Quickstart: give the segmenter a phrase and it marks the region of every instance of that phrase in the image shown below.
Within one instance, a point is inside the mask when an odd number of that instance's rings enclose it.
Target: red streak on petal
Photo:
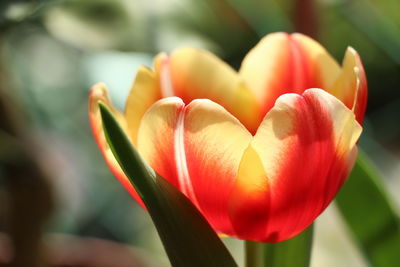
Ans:
[[[264,116],[274,106],[275,102],[279,96],[288,93],[293,93],[302,94],[307,89],[316,87],[320,87],[319,77],[313,77],[314,73],[311,72],[311,63],[307,57],[306,52],[290,34],[286,34],[287,41],[286,46],[282,47],[283,50],[286,50],[286,54],[282,56],[284,58],[279,58],[280,62],[277,62],[276,69],[272,70],[276,72],[276,79],[266,84],[265,90],[269,92],[266,97],[263,110]],[[266,71],[272,71],[271,69]]]
[[[280,169],[280,173],[271,189],[272,196],[271,215],[268,226],[269,240],[274,242],[278,241],[284,236],[290,236],[297,233],[293,229],[305,229],[315,218],[322,210],[323,205],[326,201],[323,190],[330,181],[326,179],[331,165],[334,161],[335,151],[332,123],[330,116],[322,106],[314,99],[305,95],[304,98],[298,98],[297,105],[298,111],[296,115],[293,133],[297,135],[289,146],[287,146],[286,157]]]
[[[331,116],[314,95],[305,93],[304,98],[300,98],[297,103],[298,109],[294,131],[297,135],[291,146],[287,146],[286,158],[275,183],[272,187],[271,208],[268,230],[269,234],[268,241],[275,242],[292,237],[310,225],[314,220],[330,203],[343,183],[349,172],[349,155],[339,155],[333,131],[333,126]]]

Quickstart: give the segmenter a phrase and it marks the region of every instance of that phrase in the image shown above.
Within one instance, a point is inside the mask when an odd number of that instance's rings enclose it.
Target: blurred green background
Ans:
[[[266,34],[277,31],[302,32],[317,38],[340,63],[347,45],[353,46],[360,54],[366,70],[369,87],[369,98],[367,114],[360,146],[372,159],[381,174],[394,208],[399,211],[400,195],[400,1],[396,0],[297,0],[202,0],[46,0],[1,0],[0,7],[0,263],[13,262],[14,266],[170,266],[149,217],[129,196],[108,170],[93,140],[88,121],[87,106],[89,87],[100,80],[109,86],[112,100],[121,110],[139,65],[151,66],[153,56],[160,51],[168,52],[177,47],[190,45],[211,50],[234,67],[238,67],[245,54]],[[352,241],[352,236],[335,208],[333,204],[317,221],[311,267],[369,266]],[[240,263],[243,256],[241,241],[224,239]]]

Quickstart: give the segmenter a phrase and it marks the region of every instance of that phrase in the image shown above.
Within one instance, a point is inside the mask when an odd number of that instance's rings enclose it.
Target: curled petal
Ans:
[[[117,110],[113,107],[109,99],[108,93],[105,84],[100,83],[93,86],[90,93],[89,100],[89,117],[92,130],[96,141],[100,149],[102,154],[106,161],[109,167],[114,175],[125,188],[140,205],[144,207],[144,205],[134,188],[120,167],[111,150],[106,140],[104,133],[99,107],[99,102],[101,102],[107,106],[113,113],[118,120],[122,128],[127,129],[126,121],[123,115]]]
[[[251,140],[252,136],[242,124],[221,106],[211,101],[203,99],[195,100],[185,107],[180,98],[173,97],[160,100],[144,115],[139,131],[138,140],[138,148],[140,153],[152,167],[156,171],[181,190],[203,213],[216,230],[228,234],[234,234],[228,214],[228,199],[236,177],[240,160],[245,149]]]
[[[300,94],[305,90],[311,88],[329,88],[333,83],[340,71],[340,67],[337,63],[320,44],[305,35],[299,34],[274,33],[266,36],[247,54],[242,63],[239,73],[250,89],[252,89],[262,105],[264,114],[268,112],[273,106],[278,97],[286,93],[296,93]]]
[[[244,155],[240,165],[238,179],[231,197],[230,208],[232,223],[238,236],[244,239],[273,242],[283,241],[296,235],[306,228],[324,210],[334,197],[347,176],[354,162],[356,151],[356,142],[361,132],[361,127],[356,121],[353,112],[346,107],[336,98],[320,89],[308,89],[302,95],[292,94],[286,94],[280,97],[273,108],[265,118]]]
[[[156,68],[159,72],[161,83],[161,89],[165,97],[172,96],[180,97],[186,104],[190,103],[193,99],[209,99],[221,105],[242,122],[251,132],[255,132],[262,118],[260,111],[259,105],[252,92],[246,88],[244,84],[233,69],[214,55],[206,51],[193,48],[182,48],[175,51],[167,58],[160,60],[156,64]]]
[[[332,94],[342,101],[348,108],[353,110],[359,123],[363,122],[367,101],[367,82],[365,73],[363,65],[357,52],[353,48],[349,47],[346,52],[342,65],[342,69],[334,84],[329,91]]]

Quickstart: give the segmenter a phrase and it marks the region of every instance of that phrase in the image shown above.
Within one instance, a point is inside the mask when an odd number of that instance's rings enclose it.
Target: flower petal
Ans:
[[[149,107],[162,97],[161,95],[159,83],[159,79],[155,73],[151,70],[145,67],[140,67],[137,74],[131,90],[129,95],[127,99],[125,110],[125,115],[127,122],[127,126],[129,130],[129,134],[132,141],[135,146],[137,143],[137,133],[140,123],[141,119]],[[159,55],[155,60],[157,63],[163,55]]]
[[[185,120],[184,124],[185,134],[185,147],[188,170],[197,201],[200,208],[213,227],[220,232],[230,235],[234,235],[228,212],[228,201],[237,176],[240,162],[244,152],[252,139],[252,136],[240,122],[219,105],[207,100],[195,100],[188,105],[185,112]]]
[[[311,88],[329,88],[339,73],[340,69],[337,63],[320,44],[305,35],[299,34],[274,33],[266,36],[247,54],[242,63],[239,73],[246,83],[249,88],[253,90],[259,101],[263,106],[263,111],[265,115],[273,106],[277,98],[281,95],[287,93],[297,93],[301,94],[304,90]]]
[[[137,148],[140,154],[149,165],[159,174],[176,187],[179,188],[179,184],[178,173],[175,156],[175,133],[180,115],[184,108],[184,104],[181,99],[174,97],[170,97],[168,98],[163,98],[152,105],[142,118],[138,132],[137,144]]]
[[[196,99],[209,99],[221,105],[225,108],[243,123],[250,131],[255,132],[262,118],[258,104],[252,92],[246,88],[236,73],[231,67],[209,52],[192,48],[182,48],[173,52],[169,58],[159,62],[157,69],[161,69],[162,85],[162,91],[168,96],[178,96],[187,104]],[[170,80],[163,77],[170,76]]]
[[[268,113],[245,153],[240,166],[238,178],[231,198],[230,209],[232,221],[237,235],[242,238],[258,241],[276,242],[285,240],[296,235],[306,228],[329,204],[346,178],[354,162],[356,151],[356,142],[361,132],[361,126],[356,122],[353,112],[347,108],[336,98],[320,89],[309,89],[304,92],[302,96],[295,94],[285,94],[278,99],[273,109]]]
[[[215,229],[226,234],[232,234],[232,228],[228,214],[228,198],[236,177],[240,160],[245,149],[251,140],[252,136],[241,123],[222,107],[212,101],[203,99],[195,100],[185,107],[180,98],[172,97],[160,100],[152,106],[142,119],[138,137],[138,150],[153,169],[182,191],[202,212]]]
[[[308,63],[309,68],[308,73],[312,78],[308,78],[311,80],[311,84],[307,85],[305,89],[314,88],[321,88],[325,90],[332,87],[338,76],[340,72],[340,67],[336,60],[326,51],[326,49],[317,42],[311,38],[305,35],[299,33],[295,33],[290,35],[293,42],[297,43],[297,44],[304,55],[305,59]]]
[[[342,69],[334,84],[329,91],[332,94],[342,101],[348,108],[353,110],[359,123],[363,122],[367,101],[367,82],[365,72],[360,58],[357,52],[353,48],[349,47],[346,52],[345,56],[343,60]]]
[[[96,141],[106,162],[114,175],[124,187],[139,204],[144,207],[144,205],[142,201],[132,185],[120,167],[111,150],[106,140],[104,133],[99,107],[99,102],[101,102],[108,106],[118,120],[121,126],[126,130],[126,121],[122,114],[117,110],[113,106],[110,102],[106,86],[100,83],[93,86],[90,93],[89,100],[89,117],[92,130]]]

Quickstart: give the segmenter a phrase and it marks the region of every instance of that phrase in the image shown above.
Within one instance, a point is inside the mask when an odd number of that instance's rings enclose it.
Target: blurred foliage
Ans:
[[[279,243],[272,244],[246,241],[245,243],[246,259],[245,266],[248,267],[306,267],[310,266],[311,255],[311,251],[313,240],[313,225],[310,225],[305,231],[293,238]]]
[[[384,186],[380,180],[378,172],[374,169],[373,164],[367,158],[361,150],[355,166],[348,180],[336,198],[336,202],[341,213],[348,225],[356,241],[369,260],[372,266],[383,267],[390,267],[395,265],[399,262],[400,240],[400,218],[394,209],[391,198],[387,193]]]
[[[51,219],[46,226],[47,232],[58,232],[81,236],[92,236],[143,247],[157,260],[155,266],[165,266],[165,259],[159,241],[155,238],[155,230],[145,212],[138,207],[118,183],[113,179],[92,139],[87,118],[87,99],[88,89],[95,82],[103,80],[109,84],[112,99],[121,109],[139,64],[151,65],[151,58],[160,51],[170,51],[176,47],[190,45],[205,48],[214,52],[237,69],[244,54],[265,34],[276,31],[293,31],[300,28],[294,22],[299,10],[295,0],[207,0],[203,1],[187,0],[25,0],[0,0],[0,80],[1,92],[19,105],[19,110],[27,119],[22,126],[24,133],[41,145],[36,154],[39,159],[47,163],[49,178],[55,198],[55,208]],[[351,45],[359,52],[364,62],[369,84],[369,101],[364,133],[360,145],[372,159],[384,178],[381,182],[388,189],[394,201],[393,210],[399,213],[400,201],[400,125],[398,121],[400,114],[400,17],[400,0],[321,0],[314,1],[316,37],[340,63],[347,45]],[[4,176],[0,165],[0,200],[4,200]],[[0,231],[4,231],[2,215],[5,201],[0,202]],[[0,144],[10,143],[0,134]],[[234,244],[235,255],[241,255]]]
[[[71,0],[55,6],[47,11],[44,16],[44,22],[48,30],[57,37],[78,47],[88,49],[105,49],[110,48],[122,50],[142,50],[149,51],[150,47],[146,46],[152,42],[148,34],[152,19],[148,17],[149,23],[141,20],[147,20],[146,13],[142,13],[140,8],[135,1],[119,0]]]

